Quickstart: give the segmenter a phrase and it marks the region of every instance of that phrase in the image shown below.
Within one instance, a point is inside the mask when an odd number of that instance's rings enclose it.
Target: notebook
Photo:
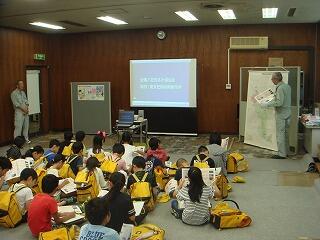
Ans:
[[[117,126],[120,127],[129,127],[133,125],[134,121],[134,111],[126,111],[120,110],[119,113],[119,117]]]

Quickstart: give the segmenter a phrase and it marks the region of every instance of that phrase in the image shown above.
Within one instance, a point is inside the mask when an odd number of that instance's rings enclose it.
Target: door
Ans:
[[[49,122],[49,95],[48,74],[48,70],[47,66],[27,66],[26,71],[26,91],[29,104],[29,136],[35,136],[35,135],[48,133],[50,125]]]

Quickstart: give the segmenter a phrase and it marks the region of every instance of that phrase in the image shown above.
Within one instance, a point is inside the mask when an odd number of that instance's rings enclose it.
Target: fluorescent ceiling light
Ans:
[[[226,9],[224,10],[218,10],[218,12],[223,19],[226,20],[232,19],[236,19],[236,17],[232,9]]]
[[[185,20],[188,21],[198,21],[198,20],[193,14],[188,11],[179,11],[175,12],[175,13]]]
[[[120,25],[129,24],[126,22],[121,20],[108,16],[100,16],[102,17],[98,17],[96,18],[113,24]]]
[[[262,8],[262,12],[263,18],[276,18],[277,16],[278,8]]]
[[[47,24],[49,23],[37,22],[33,22],[29,24],[42,27],[47,28],[58,30],[64,29],[66,28],[57,25]]]

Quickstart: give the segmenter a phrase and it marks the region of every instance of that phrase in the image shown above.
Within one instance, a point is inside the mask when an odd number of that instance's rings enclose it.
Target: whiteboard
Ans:
[[[271,78],[273,73],[278,71],[249,71],[248,91],[247,95],[247,99],[246,118],[245,127],[244,142],[248,144],[272,150],[277,151],[276,131],[275,110],[274,108],[263,108],[255,101],[254,97],[267,89],[271,88],[275,92],[276,86],[272,83]],[[280,71],[282,74],[284,83],[288,83],[288,71]]]
[[[40,113],[40,97],[39,78],[40,70],[28,70],[26,71],[27,89],[27,96],[29,104],[29,115],[37,114]]]

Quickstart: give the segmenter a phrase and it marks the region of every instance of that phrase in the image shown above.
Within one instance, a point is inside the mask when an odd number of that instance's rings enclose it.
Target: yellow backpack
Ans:
[[[111,155],[101,164],[100,168],[104,173],[111,174],[115,172],[116,172],[118,163],[117,162],[121,159],[119,158],[118,158],[114,160]]]
[[[63,228],[54,229],[54,230],[46,232],[41,232],[38,239],[41,240],[72,240],[73,238],[67,228],[63,227]]]
[[[36,185],[33,186],[32,191],[35,193],[33,194],[42,193],[42,180],[45,175],[46,175],[47,171],[44,169],[38,169],[36,170],[38,177]]]
[[[63,165],[61,169],[59,171],[59,176],[62,178],[70,178],[75,179],[75,175],[72,170],[70,166],[70,164],[79,156],[77,155],[72,155],[68,157],[66,161]]]
[[[228,195],[229,190],[227,189],[229,189],[228,184],[228,179],[222,174],[217,176],[216,177],[216,184],[219,189],[221,193],[221,198],[226,198]]]
[[[132,174],[132,175],[136,182],[131,185],[130,188],[130,195],[132,200],[135,201],[144,201],[145,203],[145,208],[147,212],[148,212],[152,211],[155,207],[155,201],[153,197],[152,188],[150,184],[146,179],[148,175],[148,173],[146,172],[141,180],[134,174]]]
[[[169,180],[169,176],[166,174],[165,169],[160,166],[158,166],[154,168],[154,173],[157,185],[159,186],[160,190],[164,190],[166,185],[167,184]]]
[[[16,198],[16,193],[25,188],[27,187],[25,186],[21,186],[21,187],[14,191],[13,191],[9,189],[11,191],[1,191],[0,194],[0,226],[8,228],[12,228],[16,226],[21,222],[22,218],[22,217],[19,204]]]
[[[62,152],[62,155],[67,156],[71,156],[73,154],[72,147],[73,143],[71,143],[67,146],[65,146]]]
[[[249,166],[248,165],[248,161],[244,159],[244,157],[242,154],[234,152],[234,153],[229,154],[227,161],[227,172],[230,173],[234,173],[248,171]]]
[[[165,231],[157,226],[156,226],[152,224],[141,224],[143,225],[136,226],[133,228],[130,240],[146,239],[151,240],[162,240],[164,239]]]
[[[104,153],[102,152],[94,154],[94,158],[95,156],[101,164],[102,163],[105,161],[106,157]]]
[[[45,168],[48,163],[47,158],[43,156],[41,157],[37,160],[34,162],[33,169],[38,170],[36,169],[41,169]]]
[[[89,172],[87,169],[82,169],[84,170],[79,171],[75,179],[76,186],[77,190],[77,201],[81,203],[82,203],[90,199],[97,197],[99,193],[100,188],[99,186],[94,172],[92,171]]]
[[[246,227],[250,225],[252,221],[250,217],[247,214],[240,211],[239,206],[235,201],[231,200],[225,200],[222,202],[217,203],[215,207],[211,209],[212,221],[213,224],[215,228],[220,229],[220,230],[226,228],[239,228]],[[229,206],[225,201],[229,201],[234,203],[235,204],[237,208],[236,209]]]
[[[174,177],[178,168],[177,167],[176,163],[174,163],[171,165],[172,166],[168,168],[168,174],[170,177]]]
[[[209,157],[204,158],[206,159],[201,160],[199,156],[200,155],[196,155],[196,160],[194,160],[194,167],[196,167],[200,169],[207,168],[209,168],[209,163],[208,165],[207,159],[209,159]]]

